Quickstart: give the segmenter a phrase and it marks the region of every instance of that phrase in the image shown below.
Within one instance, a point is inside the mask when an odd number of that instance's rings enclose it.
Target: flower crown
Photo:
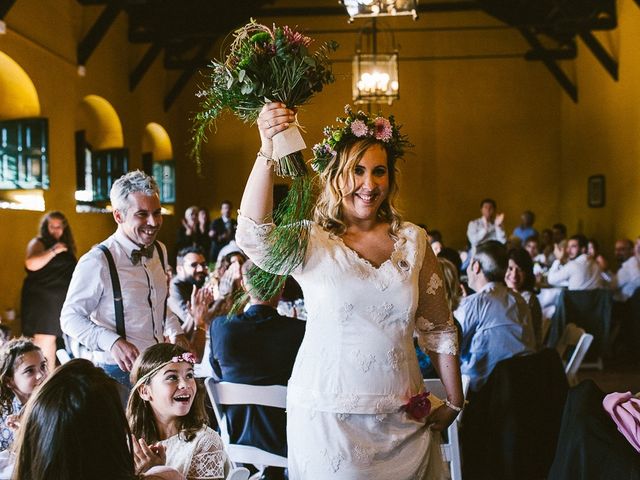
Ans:
[[[172,357],[171,362],[172,363],[185,362],[189,363],[193,365],[193,364],[197,363],[197,360],[195,356],[192,352],[185,352],[177,356]]]
[[[132,391],[136,391],[139,387],[145,383],[150,379],[163,368],[173,363],[185,362],[193,365],[197,363],[197,359],[195,355],[191,352],[185,352],[175,356],[174,356],[169,360],[157,366],[138,379],[135,385],[133,386]]]
[[[402,157],[406,148],[412,146],[405,136],[400,134],[400,125],[396,125],[393,114],[386,118],[380,115],[372,118],[362,111],[353,112],[350,105],[345,105],[346,117],[336,117],[339,126],[328,126],[323,129],[324,139],[319,143],[313,146],[312,150],[314,155],[311,165],[316,172],[321,173],[336,156],[338,146],[342,142],[367,138],[372,138],[380,141],[387,145],[394,159]]]

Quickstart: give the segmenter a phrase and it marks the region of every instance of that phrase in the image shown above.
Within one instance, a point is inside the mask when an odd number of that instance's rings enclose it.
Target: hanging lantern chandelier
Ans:
[[[340,0],[346,9],[351,21],[355,18],[364,18],[382,16],[411,15],[415,21],[417,17],[417,6],[418,0]]]
[[[352,65],[353,79],[352,83],[353,99],[356,104],[373,103],[386,103],[391,105],[393,101],[399,98],[398,64],[398,55],[392,30],[383,29],[383,33],[390,39],[389,50],[383,53],[379,53],[378,36],[379,31],[374,17],[360,33]]]

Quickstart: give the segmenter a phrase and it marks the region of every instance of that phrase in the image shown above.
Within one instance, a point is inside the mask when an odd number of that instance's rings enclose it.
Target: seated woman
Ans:
[[[127,415],[134,438],[134,449],[136,460],[136,470],[141,473],[156,465],[167,465],[175,468],[190,480],[223,479],[230,468],[230,463],[218,434],[206,425],[207,419],[204,404],[205,393],[194,377],[195,356],[180,346],[161,342],[148,348],[135,361],[131,374],[132,389],[127,408]]]
[[[533,327],[535,337],[536,349],[540,349],[544,340],[542,337],[542,310],[539,302],[534,292],[535,278],[533,271],[533,262],[528,252],[521,248],[513,249],[508,252],[509,259],[507,271],[505,275],[505,282],[508,287],[517,292],[524,298],[530,308]]]
[[[49,480],[74,480],[90,478],[94,480],[136,480],[130,432],[122,406],[116,382],[89,361],[82,359],[74,359],[57,369],[33,396],[27,405],[17,442],[16,463],[12,479]],[[147,472],[144,480],[185,480],[174,470],[163,466]]]

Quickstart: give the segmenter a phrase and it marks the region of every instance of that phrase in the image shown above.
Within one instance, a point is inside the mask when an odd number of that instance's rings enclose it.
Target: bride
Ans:
[[[339,127],[325,127],[325,140],[314,148],[314,168],[320,172],[321,190],[315,209],[303,262],[291,272],[303,289],[308,316],[305,338],[300,348],[288,386],[287,415],[289,474],[291,479],[399,480],[444,478],[442,460],[436,436],[451,423],[464,406],[457,352],[457,335],[444,294],[442,274],[423,229],[402,220],[392,203],[396,190],[396,163],[408,142],[401,136],[393,118],[373,117],[347,109]],[[294,123],[294,112],[281,103],[270,103],[264,106],[257,121],[262,144],[242,198],[236,241],[257,265],[264,265],[269,253],[266,237],[271,228],[273,176],[272,137]],[[412,342],[416,331],[421,346],[430,356],[447,390],[447,400],[429,413],[414,406],[424,406],[424,388]]]

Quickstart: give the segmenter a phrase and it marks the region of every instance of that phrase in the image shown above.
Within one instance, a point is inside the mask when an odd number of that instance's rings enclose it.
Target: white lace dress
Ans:
[[[180,433],[160,442],[166,449],[166,465],[174,468],[184,475],[188,480],[215,479],[224,479],[228,469],[228,458],[219,435],[209,427],[203,426],[196,434],[195,438],[188,442],[184,440]]]
[[[413,342],[413,331],[417,331],[421,346],[428,351],[457,354],[457,335],[444,295],[442,275],[436,258],[428,245],[424,230],[410,223],[404,223],[397,236],[392,257],[377,268],[361,258],[338,237],[313,224],[304,263],[292,273],[303,289],[308,316],[305,337],[299,351],[288,387],[287,412],[289,475],[291,480],[343,479],[347,480],[406,480],[443,478],[443,466],[438,444],[423,423],[411,419],[401,408],[414,395],[424,390]],[[265,255],[265,237],[273,225],[258,225],[246,217],[239,216],[236,241],[257,265],[262,265]]]

